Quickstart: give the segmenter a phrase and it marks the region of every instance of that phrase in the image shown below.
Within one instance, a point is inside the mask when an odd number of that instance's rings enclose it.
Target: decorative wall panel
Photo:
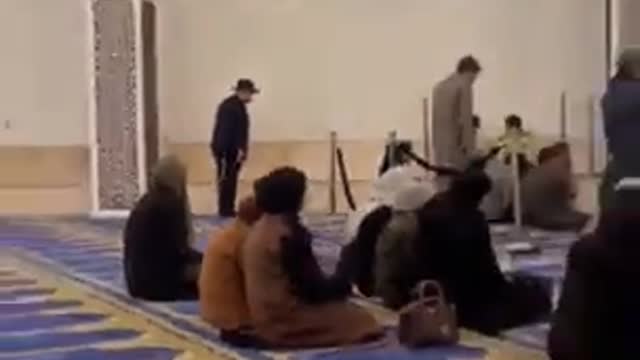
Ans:
[[[132,208],[139,194],[137,144],[137,128],[136,119],[138,108],[137,104],[136,51],[135,19],[132,2],[128,0],[93,0],[92,4],[94,33],[96,125],[97,139],[98,194],[99,210],[123,210]]]

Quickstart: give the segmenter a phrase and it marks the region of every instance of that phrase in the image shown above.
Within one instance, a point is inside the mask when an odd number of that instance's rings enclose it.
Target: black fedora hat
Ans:
[[[248,91],[255,94],[259,93],[260,91],[255,85],[253,81],[249,79],[239,79],[233,89],[233,90],[238,91]]]

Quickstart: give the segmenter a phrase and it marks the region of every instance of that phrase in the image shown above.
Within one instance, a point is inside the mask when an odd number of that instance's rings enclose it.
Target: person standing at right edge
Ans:
[[[472,87],[481,70],[479,62],[473,56],[466,56],[459,60],[455,73],[438,83],[433,90],[433,109],[432,120],[435,163],[439,165],[447,165],[464,168],[475,151],[476,135],[473,119],[474,114],[473,107],[473,94]]]
[[[603,179],[599,191],[599,197],[600,213],[604,213],[608,209],[613,207],[616,198],[614,188],[620,179],[627,177],[640,177],[640,157],[638,157],[638,141],[640,134],[640,47],[631,47],[625,49],[620,55],[617,72],[608,84],[606,92],[602,99],[601,103],[604,122],[604,129],[609,156]]]
[[[237,189],[238,175],[243,164],[247,157],[250,124],[247,104],[251,102],[254,95],[260,93],[251,79],[239,79],[234,89],[234,94],[223,101],[218,107],[210,146],[217,168],[218,214],[223,217],[235,217],[235,202]]]

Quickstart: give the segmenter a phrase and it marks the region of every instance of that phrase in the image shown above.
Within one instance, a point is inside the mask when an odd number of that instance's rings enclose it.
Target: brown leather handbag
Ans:
[[[416,287],[414,291],[417,295],[417,300],[407,305],[400,310],[399,329],[398,336],[401,344],[411,347],[419,347],[433,345],[443,345],[457,343],[459,338],[455,305],[447,305],[441,285],[435,281],[422,281]],[[427,296],[427,291],[431,291],[433,295]]]

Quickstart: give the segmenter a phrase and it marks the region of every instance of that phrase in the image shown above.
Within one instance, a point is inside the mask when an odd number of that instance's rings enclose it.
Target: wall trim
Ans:
[[[128,210],[100,210],[94,211],[92,210],[89,215],[90,218],[95,219],[125,219],[129,217],[130,211]]]

